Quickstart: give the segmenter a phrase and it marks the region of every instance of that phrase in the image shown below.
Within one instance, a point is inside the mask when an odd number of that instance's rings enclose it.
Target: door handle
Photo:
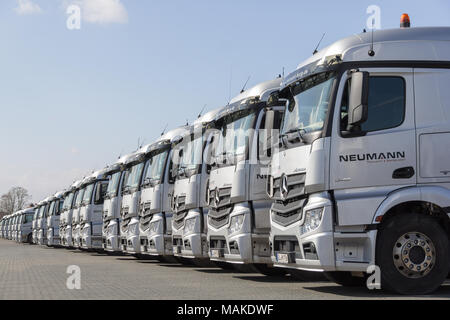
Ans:
[[[394,170],[392,177],[394,179],[408,179],[414,176],[415,172],[413,167],[404,167],[402,168],[401,168]]]

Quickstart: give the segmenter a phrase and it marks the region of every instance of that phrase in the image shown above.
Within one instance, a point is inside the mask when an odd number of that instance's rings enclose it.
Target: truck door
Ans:
[[[345,136],[343,132],[347,126],[348,78],[347,73],[343,75],[340,81],[333,123],[330,163],[330,188],[334,190],[338,208],[338,224],[343,225],[353,225],[370,223],[376,209],[389,192],[400,186],[416,184],[416,154],[413,87],[413,68],[370,68],[359,70],[369,72],[369,87],[368,120],[361,125],[364,135],[356,136]]]

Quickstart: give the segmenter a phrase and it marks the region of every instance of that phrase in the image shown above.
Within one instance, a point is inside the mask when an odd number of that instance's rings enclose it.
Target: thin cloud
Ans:
[[[83,20],[89,23],[107,24],[114,23],[128,23],[128,13],[125,7],[120,0],[77,0],[71,3],[80,6]]]
[[[17,4],[18,6],[14,9],[18,15],[27,15],[38,14],[42,12],[42,10],[39,5],[35,3],[30,0],[17,0]]]

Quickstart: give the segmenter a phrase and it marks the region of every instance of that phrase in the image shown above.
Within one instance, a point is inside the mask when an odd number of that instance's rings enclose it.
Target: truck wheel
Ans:
[[[282,268],[278,268],[270,266],[269,266],[266,264],[259,264],[259,263],[253,265],[256,270],[260,273],[267,276],[273,276],[278,277],[285,276],[287,271]]]
[[[395,216],[388,220],[381,227],[378,233],[376,249],[376,262],[381,271],[381,287],[400,294],[428,294],[437,289],[445,280],[449,271],[449,245],[447,235],[436,219],[426,215],[412,213]]]
[[[336,271],[334,272],[324,272],[324,276],[329,280],[338,284],[345,287],[362,287],[366,286],[366,277],[360,277],[354,276],[349,272],[344,272]]]
[[[32,234],[29,234],[27,237],[27,243],[32,244],[33,244],[32,238]]]
[[[326,281],[326,279],[322,272],[307,271],[295,269],[287,269],[287,271],[286,272],[290,274],[293,279],[306,282]]]

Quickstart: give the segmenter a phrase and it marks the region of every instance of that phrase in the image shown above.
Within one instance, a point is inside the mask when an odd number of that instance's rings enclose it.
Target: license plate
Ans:
[[[219,258],[222,257],[221,250],[216,249],[212,249],[211,252],[211,257],[215,258]]]
[[[277,257],[277,262],[281,263],[286,264],[290,263],[290,254],[284,253],[277,253],[276,259]]]

